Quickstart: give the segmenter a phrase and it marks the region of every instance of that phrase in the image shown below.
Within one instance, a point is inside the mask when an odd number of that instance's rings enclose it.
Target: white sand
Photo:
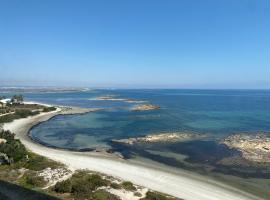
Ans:
[[[150,168],[140,165],[136,165],[124,160],[106,157],[90,153],[74,152],[49,148],[33,142],[27,135],[29,129],[38,122],[47,120],[51,117],[59,113],[59,111],[54,111],[49,113],[41,114],[37,116],[16,120],[3,126],[4,129],[14,132],[17,136],[27,148],[36,153],[66,164],[71,170],[80,169],[87,169],[100,172],[133,182],[135,184],[143,186],[151,189],[157,191],[169,194],[176,197],[182,198],[186,200],[259,200],[259,198],[236,189],[221,183],[216,182],[206,177],[189,173],[183,170],[178,170],[175,173],[159,169]]]

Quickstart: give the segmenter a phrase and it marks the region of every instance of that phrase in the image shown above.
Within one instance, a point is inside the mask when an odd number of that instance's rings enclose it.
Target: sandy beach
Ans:
[[[160,169],[132,163],[132,162],[108,154],[93,152],[76,152],[58,149],[49,148],[33,141],[28,135],[29,130],[35,125],[60,114],[76,114],[94,111],[93,109],[58,107],[58,110],[47,113],[43,113],[35,116],[17,120],[3,125],[3,129],[8,130],[15,133],[16,135],[28,149],[36,153],[67,165],[71,170],[82,169],[87,169],[111,175],[134,183],[153,190],[169,194],[176,197],[182,198],[186,200],[259,200],[259,198],[245,192],[236,189],[219,182],[214,181],[206,177],[188,172],[183,170],[172,171],[164,169]]]

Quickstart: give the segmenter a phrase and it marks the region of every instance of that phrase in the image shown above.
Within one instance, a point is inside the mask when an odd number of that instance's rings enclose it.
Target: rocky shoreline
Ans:
[[[238,134],[232,135],[224,139],[221,143],[226,145],[230,148],[232,149],[236,149],[242,153],[242,157],[246,159],[247,160],[260,163],[266,163],[270,164],[270,137],[265,134],[261,133],[259,133],[255,135]]]

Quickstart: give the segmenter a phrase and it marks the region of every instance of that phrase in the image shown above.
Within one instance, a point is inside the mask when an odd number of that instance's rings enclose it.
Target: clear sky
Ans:
[[[0,0],[0,85],[78,86],[107,87],[194,88],[270,88],[270,0],[264,0],[139,0],[72,0],[22,0]]]

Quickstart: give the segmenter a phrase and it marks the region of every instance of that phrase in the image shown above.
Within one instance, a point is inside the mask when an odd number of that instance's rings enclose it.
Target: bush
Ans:
[[[60,193],[70,193],[72,188],[72,185],[70,180],[68,178],[67,180],[59,182],[58,181],[54,187],[54,191]]]
[[[18,139],[14,139],[14,134],[12,134],[8,131],[2,131],[0,135],[0,137],[5,139],[8,141],[5,143],[0,144],[0,152],[5,153],[9,158],[15,162],[21,161],[21,160],[25,159],[27,155],[27,151],[24,145]]]
[[[46,183],[43,178],[44,177],[37,176],[37,175],[35,176],[27,176],[26,181],[26,183],[35,187],[41,187],[45,185]]]
[[[54,161],[42,156],[32,153],[29,152],[29,159],[27,163],[25,163],[24,167],[31,170],[40,171],[46,168],[51,167],[49,168],[55,169],[63,165],[59,163],[55,161]]]
[[[119,200],[120,198],[115,195],[108,192],[104,190],[99,190],[95,192],[94,192],[92,196],[92,199],[95,200]]]
[[[25,118],[29,116],[32,116],[33,114],[31,110],[25,109],[18,109],[15,111],[15,115],[17,115],[19,119],[20,118]]]
[[[146,197],[141,199],[142,200],[175,200],[175,198],[169,197],[167,197],[159,193],[155,192],[148,191],[146,194]]]
[[[16,120],[15,114],[7,114],[9,115],[1,116],[0,119],[0,123],[5,123],[12,122],[15,118]]]
[[[11,131],[3,131],[3,129],[0,133],[0,138],[3,138],[7,140],[8,141],[14,140],[15,136],[15,134],[10,132]]]
[[[88,184],[85,180],[81,181],[77,180],[76,181],[72,181],[72,185],[71,192],[72,193],[78,198],[84,198],[91,195],[92,194],[92,190],[90,188],[89,182]]]
[[[96,174],[89,174],[89,172],[85,171],[79,171],[74,174],[73,174],[71,178],[63,182],[60,182],[55,185],[54,190],[55,192],[62,193],[68,192],[72,194],[73,195],[75,199],[90,199],[88,198],[92,196],[93,191],[100,187],[109,185],[109,184],[108,180],[102,178],[100,175]]]
[[[89,172],[85,171],[80,171],[76,173],[71,177],[72,185],[76,183],[77,182],[82,182],[86,185],[87,185],[90,190],[95,190],[99,187],[104,186],[106,186],[110,183],[107,180],[103,179],[100,175],[96,174],[89,174]]]
[[[115,183],[111,183],[110,186],[111,188],[116,189],[120,189],[121,187],[119,184]]]
[[[57,109],[54,107],[44,107],[42,112],[48,112],[55,111]]]
[[[122,183],[122,187],[126,190],[132,191],[136,190],[136,187],[133,185],[134,184],[128,181],[126,181]]]
[[[46,185],[46,182],[43,177],[39,176],[38,175],[37,173],[32,171],[29,171],[25,173],[23,177],[19,180],[19,183],[23,186],[32,188],[35,187],[42,187]]]
[[[104,179],[99,175],[95,174],[90,175],[88,178],[87,176],[87,180],[91,186],[92,191],[93,190],[97,190],[96,189],[103,186],[107,186],[108,185],[108,181]]]
[[[141,197],[143,195],[139,192],[134,192],[134,196]]]
[[[3,116],[0,117],[0,123],[4,123],[11,122],[16,119],[25,118],[31,116],[33,116],[39,114],[39,111],[36,111],[32,112],[31,110],[27,109],[16,109],[14,114],[10,114]]]

